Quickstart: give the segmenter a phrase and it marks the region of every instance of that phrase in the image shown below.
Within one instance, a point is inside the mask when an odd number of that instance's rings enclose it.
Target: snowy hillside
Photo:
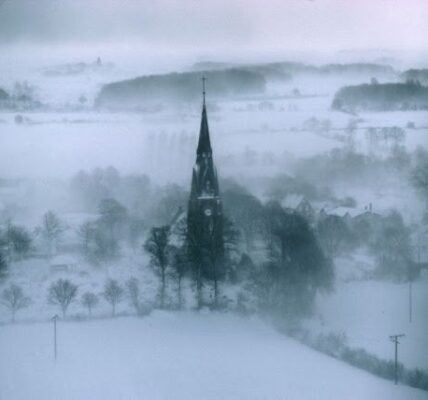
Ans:
[[[228,315],[157,312],[143,319],[125,318],[87,322],[58,322],[58,361],[53,361],[52,324],[44,323],[28,325],[3,326],[0,331],[0,399],[25,400],[33,398],[49,400],[102,399],[151,399],[247,399],[286,399],[290,400],[359,399],[427,399],[427,393],[382,380],[312,350],[278,333],[260,321],[243,319]]]
[[[428,308],[428,278],[427,276],[412,285],[412,323],[409,322],[409,289],[408,284],[389,283],[385,282],[365,281],[337,282],[335,294],[320,297],[318,305],[321,320],[311,320],[310,324],[312,329],[328,332],[344,333],[351,347],[362,348],[384,359],[392,359],[394,348],[389,339],[389,335],[398,333],[407,335],[401,341],[399,352],[400,361],[407,367],[428,369],[428,338],[426,334],[428,326],[427,314]]]

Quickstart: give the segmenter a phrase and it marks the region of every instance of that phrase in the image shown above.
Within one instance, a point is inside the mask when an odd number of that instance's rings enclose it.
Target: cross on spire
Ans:
[[[206,95],[205,82],[207,78],[204,76],[202,76],[202,85],[203,93],[202,91],[203,97],[203,104],[205,107],[205,99]]]

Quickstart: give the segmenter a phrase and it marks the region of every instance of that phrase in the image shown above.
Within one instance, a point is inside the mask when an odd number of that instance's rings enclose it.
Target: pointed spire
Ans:
[[[203,92],[202,90],[203,98],[203,106],[205,106],[206,102],[205,100],[206,96],[205,84],[206,78],[204,75],[202,78],[202,84]]]
[[[203,75],[202,79],[203,87],[203,101],[202,114],[200,130],[198,147],[197,148],[197,155],[206,154],[212,154],[212,150],[210,140],[207,115],[205,99],[206,92],[205,91],[205,81],[206,79]]]

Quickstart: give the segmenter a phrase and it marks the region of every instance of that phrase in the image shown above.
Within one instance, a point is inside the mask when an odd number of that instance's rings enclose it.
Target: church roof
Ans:
[[[203,105],[201,123],[200,129],[199,140],[197,150],[197,155],[201,155],[203,153],[208,154],[212,154],[212,150],[210,140],[208,124],[206,108],[205,102]]]

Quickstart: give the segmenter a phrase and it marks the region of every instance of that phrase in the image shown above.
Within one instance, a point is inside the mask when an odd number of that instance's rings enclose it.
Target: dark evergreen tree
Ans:
[[[263,302],[270,310],[283,315],[307,315],[311,313],[315,295],[318,290],[328,290],[332,288],[333,278],[333,270],[331,262],[323,253],[308,223],[302,216],[295,212],[287,212],[277,203],[269,203],[266,207],[265,213],[266,237],[268,260],[258,277],[261,285],[260,293],[263,297]]]
[[[5,235],[5,241],[8,249],[9,255],[9,259],[12,260],[20,259],[28,255],[29,251],[30,253],[32,239],[30,234],[24,227],[10,224],[8,224]]]
[[[223,238],[224,250],[223,265],[220,271],[219,277],[222,281],[226,277],[232,281],[236,281],[237,270],[240,256],[239,251],[239,242],[241,237],[240,232],[237,227],[234,223],[232,219],[224,217],[223,222]]]
[[[251,251],[255,237],[260,233],[260,229],[263,213],[263,207],[260,201],[252,195],[244,188],[236,184],[229,184],[229,187],[224,191],[223,196],[224,204],[228,214],[232,218],[236,225],[236,228],[240,230],[246,245],[247,251]]]
[[[8,272],[8,265],[6,259],[3,252],[0,249],[0,281],[6,277]]]

